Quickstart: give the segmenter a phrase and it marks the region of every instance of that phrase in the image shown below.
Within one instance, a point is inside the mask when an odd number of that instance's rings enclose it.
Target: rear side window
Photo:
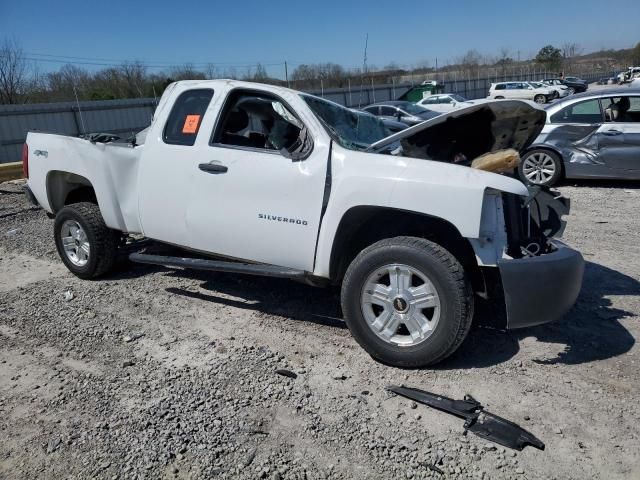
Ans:
[[[386,106],[382,106],[381,108],[380,106],[380,115],[383,116],[395,116],[397,112],[396,108]]]
[[[573,104],[566,107],[551,116],[551,123],[574,123],[593,124],[602,122],[602,115],[599,102],[597,99],[593,99]]]
[[[495,86],[495,90],[504,90],[505,88],[505,84],[498,84]]]
[[[170,144],[192,146],[195,142],[202,120],[213,95],[213,90],[209,89],[194,89],[183,92],[177,99],[173,106],[163,133],[163,139],[165,143]]]

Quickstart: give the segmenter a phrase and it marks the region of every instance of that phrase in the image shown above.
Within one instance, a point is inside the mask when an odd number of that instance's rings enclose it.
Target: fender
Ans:
[[[486,190],[490,189],[525,196],[529,195],[526,187],[519,181],[508,177],[452,164],[419,159],[347,150],[334,144],[332,155],[332,192],[320,231],[314,275],[327,277],[330,272],[330,261],[333,241],[342,218],[350,209],[360,206],[383,207],[413,212],[441,219],[453,225],[464,238],[475,239],[480,237],[482,210]]]

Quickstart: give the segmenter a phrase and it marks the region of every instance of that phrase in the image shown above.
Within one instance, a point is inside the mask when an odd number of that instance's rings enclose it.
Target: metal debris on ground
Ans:
[[[529,445],[544,451],[545,444],[532,434],[518,425],[510,421],[484,410],[484,408],[479,402],[469,395],[465,396],[464,400],[456,400],[421,390],[402,386],[390,386],[386,389],[396,394],[445,412],[449,413],[465,420],[464,426],[465,432],[469,431],[485,439],[516,450],[520,450]]]

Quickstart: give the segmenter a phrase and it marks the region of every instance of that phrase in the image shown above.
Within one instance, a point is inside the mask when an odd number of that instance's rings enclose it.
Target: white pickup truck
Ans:
[[[292,278],[320,286],[341,285],[342,312],[355,339],[376,359],[404,368],[437,364],[457,349],[469,330],[473,318],[475,294],[503,300],[509,329],[552,321],[571,308],[580,290],[584,266],[581,255],[553,238],[567,205],[543,191],[529,191],[521,182],[507,176],[469,168],[468,161],[488,152],[512,147],[521,152],[534,140],[545,122],[545,111],[525,101],[480,102],[389,136],[379,120],[307,94],[280,87],[226,80],[176,82],[165,89],[150,127],[126,142],[103,135],[84,138],[29,132],[23,154],[28,196],[55,218],[54,237],[62,262],[79,278],[90,279],[105,274],[112,267],[123,238],[134,233],[182,249],[178,257],[133,252],[132,261],[169,266]]]

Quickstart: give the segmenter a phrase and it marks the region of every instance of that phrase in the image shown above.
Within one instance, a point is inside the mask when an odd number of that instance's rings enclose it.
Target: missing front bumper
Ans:
[[[497,261],[505,297],[507,317],[507,329],[520,328],[550,322],[559,318],[573,306],[580,292],[584,270],[584,261],[581,254],[558,241],[554,241],[555,251],[540,256],[515,259],[504,259]]]

